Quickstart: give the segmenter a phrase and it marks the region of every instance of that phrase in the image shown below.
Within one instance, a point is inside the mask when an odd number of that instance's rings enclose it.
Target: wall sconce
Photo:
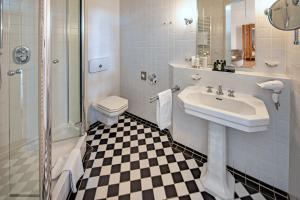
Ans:
[[[183,19],[185,20],[185,24],[187,25],[191,25],[193,23],[193,19],[191,18],[188,19],[188,18]]]

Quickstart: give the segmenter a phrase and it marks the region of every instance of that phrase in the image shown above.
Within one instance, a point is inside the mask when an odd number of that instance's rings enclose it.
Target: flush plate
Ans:
[[[101,58],[93,59],[89,60],[89,72],[91,73],[95,73],[107,70],[109,69],[111,64],[110,63],[109,57],[103,57]]]

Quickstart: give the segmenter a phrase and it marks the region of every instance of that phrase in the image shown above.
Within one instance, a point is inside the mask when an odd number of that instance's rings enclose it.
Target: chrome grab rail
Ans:
[[[159,98],[157,95],[150,98],[150,103],[152,103],[158,100]],[[180,90],[180,88],[177,84],[175,87],[171,89],[172,93],[174,93]]]

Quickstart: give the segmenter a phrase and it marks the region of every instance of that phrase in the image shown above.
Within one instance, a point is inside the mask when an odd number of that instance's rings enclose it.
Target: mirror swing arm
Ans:
[[[299,29],[295,29],[297,30],[294,30],[294,44],[296,45],[300,45],[299,33]],[[300,6],[300,0],[293,0],[293,4],[296,6]]]
[[[299,33],[299,29],[295,29],[297,30],[294,30],[294,45],[300,45]]]
[[[300,45],[299,32],[299,28],[295,30],[294,31],[294,45]],[[300,6],[300,0],[292,0],[292,1],[295,7],[296,6]]]

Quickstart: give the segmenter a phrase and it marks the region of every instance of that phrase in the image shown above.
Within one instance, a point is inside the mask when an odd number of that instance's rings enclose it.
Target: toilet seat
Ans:
[[[119,116],[125,112],[128,108],[128,100],[117,96],[110,96],[103,99],[97,101],[93,103],[93,106],[96,111],[96,116],[97,120],[109,126],[114,124],[118,122],[118,120]]]
[[[128,108],[128,100],[117,96],[111,96],[104,99],[100,100],[96,102],[95,101],[95,106],[97,109],[97,110],[106,112],[107,113],[113,113],[117,112],[117,113],[123,110]]]

